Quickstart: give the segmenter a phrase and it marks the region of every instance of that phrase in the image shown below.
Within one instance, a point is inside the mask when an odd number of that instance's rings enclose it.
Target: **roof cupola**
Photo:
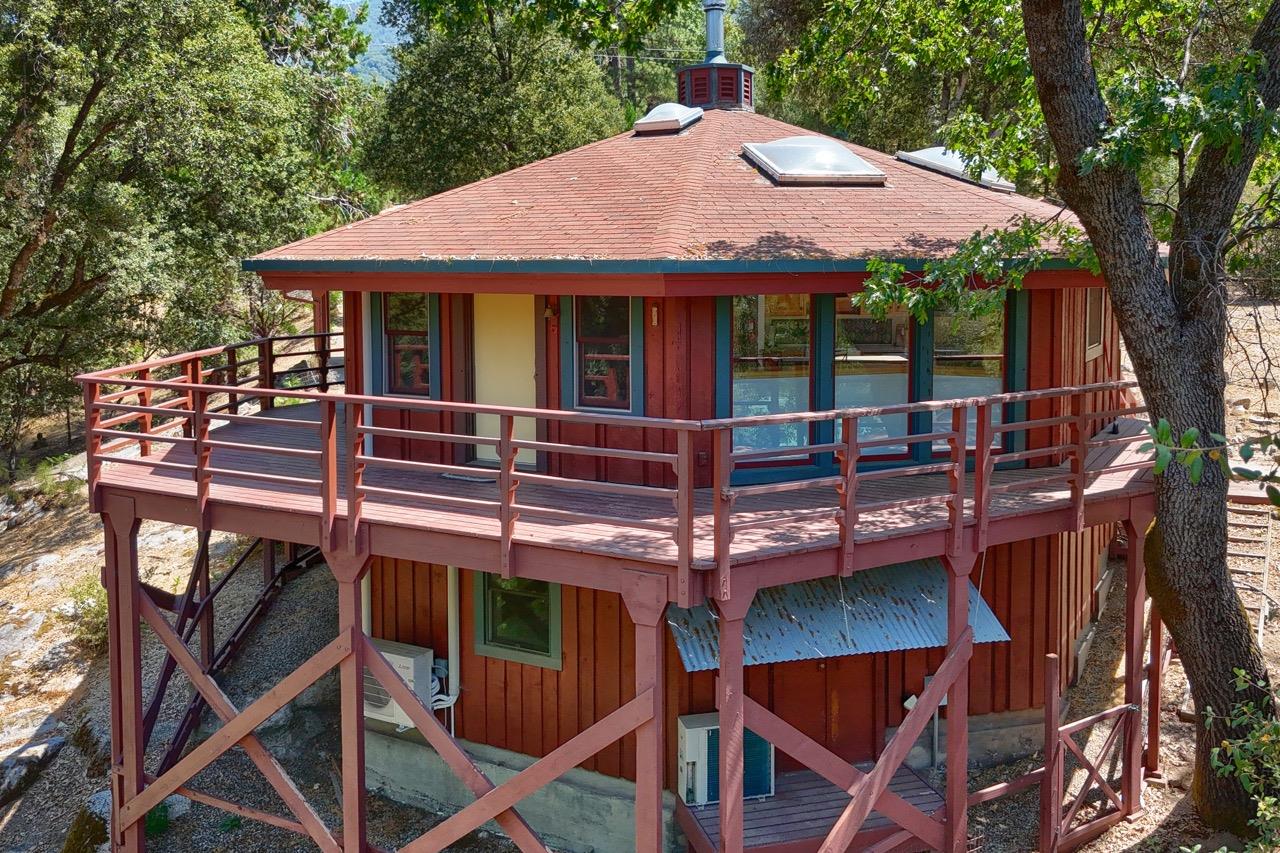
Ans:
[[[706,53],[702,63],[677,69],[678,101],[688,107],[754,110],[753,85],[754,70],[748,66],[727,61],[724,49],[724,16],[728,0],[703,0],[706,19]]]

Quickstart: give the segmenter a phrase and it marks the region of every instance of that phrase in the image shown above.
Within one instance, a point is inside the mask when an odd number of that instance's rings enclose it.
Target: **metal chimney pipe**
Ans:
[[[706,48],[705,63],[721,63],[726,62],[724,50],[724,15],[727,5],[727,0],[704,0],[704,9],[706,21]]]

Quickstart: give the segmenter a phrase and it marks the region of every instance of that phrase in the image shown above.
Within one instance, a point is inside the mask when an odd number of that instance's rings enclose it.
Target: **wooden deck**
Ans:
[[[817,849],[851,797],[811,770],[779,773],[775,781],[775,795],[767,798],[747,800],[744,804],[745,847],[767,853],[797,853]],[[718,804],[690,807],[679,803],[677,807],[677,817],[693,849],[699,853],[718,853],[720,839],[720,810]],[[889,783],[889,789],[927,814],[932,815],[944,807],[944,798],[911,769],[900,766]],[[863,849],[883,839],[898,829],[897,825],[874,810],[865,821],[850,850]],[[860,766],[864,771],[871,769],[869,764]],[[926,849],[920,847],[898,849]]]
[[[211,503],[319,516],[323,505],[313,486],[285,481],[265,482],[247,476],[307,479],[319,476],[314,455],[283,455],[284,450],[319,453],[318,404],[306,402],[269,410],[253,418],[212,428],[209,436],[224,444],[210,450],[211,477],[208,498]],[[564,486],[528,482],[519,487],[520,516],[513,530],[513,542],[668,565],[677,559],[677,544],[668,532],[624,527],[621,521],[661,524],[675,518],[670,498],[603,494],[566,480]],[[477,465],[472,475],[369,468],[364,475],[364,485],[413,495],[367,494],[362,509],[364,522],[497,540],[501,525],[492,507],[499,499],[496,471]],[[743,495],[734,501],[732,516],[735,532],[730,545],[731,562],[741,564],[775,556],[825,550],[839,545],[839,525],[829,516],[814,521],[809,516],[839,509],[839,495],[834,487]],[[948,528],[948,507],[942,504],[876,509],[876,504],[948,494],[948,474],[903,474],[870,481],[857,490],[858,515],[853,542],[862,544]],[[189,469],[195,462],[192,447],[156,444],[152,455],[134,465],[104,461],[101,486],[194,500],[197,489]],[[1073,496],[1069,482],[1040,483],[1059,468],[995,469],[990,480],[989,519],[1014,518],[1071,506]],[[1086,504],[1143,495],[1153,490],[1150,470],[1108,470],[1140,460],[1135,444],[1115,444],[1088,452]],[[713,490],[697,489],[694,495],[694,558],[706,568],[714,557]],[[337,513],[345,514],[349,441],[339,438]],[[538,516],[540,509],[552,515],[565,510],[607,520],[588,523]],[[1142,421],[1120,420],[1105,435],[1134,435],[1141,431]],[[973,477],[965,487],[966,523],[974,521]],[[1026,481],[1027,487],[1001,492],[1000,487]],[[346,435],[339,406],[338,435]],[[458,500],[478,502],[472,506],[458,504]]]

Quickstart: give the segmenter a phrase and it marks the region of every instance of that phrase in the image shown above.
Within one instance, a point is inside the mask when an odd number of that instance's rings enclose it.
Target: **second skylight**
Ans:
[[[743,143],[744,153],[750,160],[778,183],[785,185],[883,185],[885,181],[884,173],[837,141],[828,137],[816,136],[795,136],[764,143]]]

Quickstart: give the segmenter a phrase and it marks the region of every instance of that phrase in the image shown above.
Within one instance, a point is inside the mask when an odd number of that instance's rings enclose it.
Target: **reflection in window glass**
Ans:
[[[811,308],[809,296],[804,294],[733,297],[732,305],[732,414],[736,417],[807,411],[811,408]],[[782,424],[734,429],[734,444],[739,449],[792,448],[808,444],[808,424]]]
[[[630,409],[631,385],[630,298],[619,296],[575,297],[574,315],[577,346],[578,405],[590,407]]]
[[[1096,357],[1102,353],[1103,337],[1103,323],[1105,296],[1105,290],[1101,288],[1091,288],[1086,291],[1086,333],[1085,337],[1086,351],[1086,360]]]
[[[886,406],[908,402],[910,361],[910,317],[904,309],[892,310],[882,319],[860,313],[846,297],[836,299],[834,366],[835,408]],[[859,418],[859,440],[871,440],[907,434],[908,420],[905,414]],[[906,445],[868,448],[866,454],[901,454],[906,452]],[[837,421],[836,430],[837,440],[841,438],[841,425]]]
[[[387,386],[390,393],[426,394],[430,393],[429,312],[428,295],[423,293],[389,293],[384,296],[384,324],[388,362]]]
[[[561,668],[561,603],[559,586],[541,581],[519,578],[506,579],[490,574],[477,574],[475,646],[478,654],[555,669]]]
[[[1000,394],[1004,391],[1005,357],[1005,329],[1003,312],[975,317],[938,312],[934,316],[934,398],[940,400]],[[951,426],[951,410],[935,412],[933,431],[949,430]],[[976,411],[969,409],[966,435],[968,445],[972,447],[976,431]],[[999,423],[1000,407],[994,405],[991,409],[992,423]],[[944,442],[936,447],[946,448]]]

